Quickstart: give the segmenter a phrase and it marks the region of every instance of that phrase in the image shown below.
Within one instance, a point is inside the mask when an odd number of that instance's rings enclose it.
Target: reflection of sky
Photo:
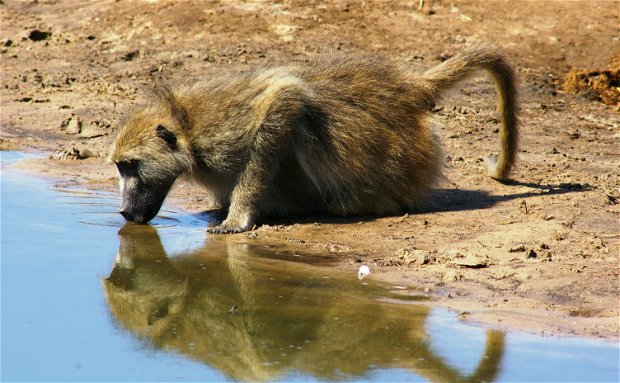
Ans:
[[[455,320],[454,316],[446,311],[442,310],[434,310],[429,315],[426,322],[426,332],[433,335],[428,340],[431,346],[431,350],[444,359],[447,364],[459,370],[463,376],[468,376],[473,373],[484,354],[486,330],[477,327],[465,325]]]
[[[198,250],[203,247],[207,237],[207,233],[206,229],[209,221],[207,217],[189,214],[182,214],[166,209],[162,209],[157,217],[150,223],[157,228],[161,241],[166,253],[170,256],[180,253],[186,253]]]
[[[510,380],[510,377],[518,375],[520,379],[527,381],[597,382],[602,381],[616,382],[620,381],[620,354],[618,345],[574,338],[557,338],[547,339],[543,342],[539,336],[519,334],[510,334],[507,339],[504,371],[500,375],[500,380]]]
[[[1,380],[160,381],[220,381],[226,378],[220,373],[202,364],[151,347],[117,327],[109,316],[100,280],[109,273],[118,248],[117,232],[124,223],[117,211],[118,200],[115,195],[53,190],[47,182],[32,179],[3,169],[1,180],[1,309],[2,329]],[[569,339],[546,338],[508,333],[499,381],[577,381],[616,380],[618,369],[618,347],[607,343]],[[446,311],[434,311],[426,322],[431,349],[466,376],[474,370],[484,350],[486,330],[460,323]],[[201,246],[206,239],[204,218],[163,210],[162,217],[153,220],[166,250],[171,255]],[[421,379],[410,371],[396,368],[370,370],[366,376],[355,378],[361,381],[417,381]],[[282,376],[282,380],[309,381],[313,378],[292,371]],[[4,151],[1,161],[6,162],[13,155]]]
[[[509,333],[506,337],[506,341],[502,364],[497,381],[595,382],[602,381],[619,381],[620,367],[620,347],[615,344],[575,338],[544,337],[520,333]],[[443,310],[434,310],[429,316],[426,323],[427,332],[431,334],[430,341],[432,350],[449,364],[455,367],[465,375],[470,374],[476,368],[479,359],[484,353],[486,329],[465,324],[456,320],[455,316]]]
[[[174,381],[178,380],[199,381],[225,379],[221,374],[200,363],[158,350],[154,350],[115,327],[108,313],[101,286],[101,278],[108,273],[118,248],[117,232],[124,222],[118,213],[84,217],[79,211],[92,210],[91,205],[67,204],[81,200],[79,196],[51,191],[49,183],[3,170],[1,180],[1,303],[2,329],[1,381],[67,381],[71,380],[86,381]],[[106,211],[115,212],[117,202],[99,198]],[[4,152],[2,160],[6,161],[8,156]]]

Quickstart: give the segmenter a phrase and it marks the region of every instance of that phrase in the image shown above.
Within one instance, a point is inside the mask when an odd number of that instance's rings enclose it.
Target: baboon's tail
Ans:
[[[501,117],[501,127],[499,135],[501,150],[499,156],[492,156],[488,162],[489,175],[494,179],[503,180],[507,178],[516,159],[518,147],[518,117],[519,109],[515,79],[515,75],[512,69],[505,59],[492,48],[484,45],[478,45],[463,50],[449,59],[425,72],[421,78],[427,82],[431,98],[434,99],[446,90],[478,70],[483,69],[487,71],[493,76],[499,98],[497,110]]]

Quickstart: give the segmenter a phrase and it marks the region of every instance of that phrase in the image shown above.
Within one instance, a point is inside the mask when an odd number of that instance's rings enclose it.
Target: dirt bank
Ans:
[[[62,182],[98,188],[115,188],[115,170],[104,162],[107,148],[127,107],[141,96],[140,87],[162,81],[173,83],[259,64],[288,62],[324,54],[375,54],[428,68],[470,42],[490,42],[499,46],[514,63],[519,74],[523,114],[522,149],[513,184],[501,184],[486,177],[481,160],[497,148],[494,89],[486,77],[474,77],[437,106],[438,132],[445,146],[445,182],[433,209],[397,217],[364,217],[342,220],[316,216],[302,222],[275,222],[238,236],[240,240],[286,243],[302,250],[339,256],[342,269],[354,272],[361,263],[370,265],[373,277],[398,285],[416,285],[439,297],[438,304],[459,310],[461,317],[503,327],[515,327],[548,334],[575,334],[617,339],[619,335],[620,161],[620,121],[617,78],[601,77],[619,55],[617,2],[530,2],[426,1],[420,10],[417,2],[189,2],[144,1],[24,2],[6,1],[0,8],[2,15],[1,59],[2,69],[0,148],[44,152],[44,159],[22,161],[22,168],[60,178]],[[174,202],[197,212],[209,208],[204,196],[191,185],[181,182],[173,193]]]

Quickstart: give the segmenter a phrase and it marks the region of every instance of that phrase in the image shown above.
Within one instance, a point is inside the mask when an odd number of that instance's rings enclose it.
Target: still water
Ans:
[[[444,382],[475,381],[619,381],[619,345],[575,338],[550,338],[488,330],[458,322],[451,313],[415,304],[415,298],[400,298],[370,279],[359,281],[355,275],[347,275],[290,252],[243,243],[228,236],[207,236],[204,229],[207,218],[166,210],[148,226],[126,225],[116,211],[118,200],[114,194],[67,189],[11,171],[9,164],[20,155],[3,151],[1,181],[1,381],[421,381]]]

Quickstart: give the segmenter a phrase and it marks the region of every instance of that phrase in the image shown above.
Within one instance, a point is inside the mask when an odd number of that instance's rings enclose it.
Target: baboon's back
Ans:
[[[308,135],[295,147],[296,157],[323,197],[329,212],[337,214],[388,214],[410,209],[419,204],[436,182],[440,173],[440,151],[438,143],[429,126],[426,100],[420,92],[415,76],[392,64],[372,59],[345,59],[313,63],[309,65],[290,67],[291,72],[303,79],[311,90],[312,97],[308,102],[307,112],[309,116],[306,131]]]

